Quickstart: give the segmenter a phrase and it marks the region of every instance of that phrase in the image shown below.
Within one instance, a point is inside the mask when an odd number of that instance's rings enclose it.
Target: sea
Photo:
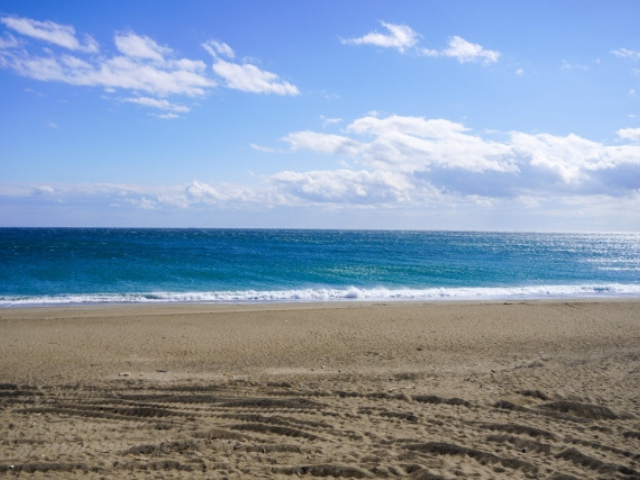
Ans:
[[[558,299],[565,298],[640,298],[640,234],[507,233],[499,232],[234,229],[41,228],[0,228],[0,307],[134,303],[236,303],[491,300]]]

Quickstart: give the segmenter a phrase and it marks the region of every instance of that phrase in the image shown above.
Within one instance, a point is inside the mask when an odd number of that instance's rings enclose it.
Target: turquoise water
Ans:
[[[640,297],[640,234],[566,234],[376,231],[193,229],[122,229],[0,228],[0,306],[39,304],[119,302],[251,302],[365,300],[510,299],[580,297]]]

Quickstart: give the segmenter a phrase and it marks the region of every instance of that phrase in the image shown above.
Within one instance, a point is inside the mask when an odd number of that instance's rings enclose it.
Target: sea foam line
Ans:
[[[595,285],[548,285],[509,287],[474,287],[411,289],[361,288],[331,289],[327,288],[311,289],[258,291],[254,290],[236,291],[190,292],[162,292],[106,294],[74,294],[54,296],[0,296],[0,307],[5,307],[115,303],[257,303],[348,301],[421,301],[474,300],[580,298],[607,298],[640,297],[640,284],[613,284]]]

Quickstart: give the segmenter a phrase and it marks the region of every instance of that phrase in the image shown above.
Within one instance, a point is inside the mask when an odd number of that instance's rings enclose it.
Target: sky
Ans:
[[[269,0],[91,2],[6,0],[0,3],[0,226],[278,228],[326,228],[610,232],[640,232],[640,3],[634,0],[445,1],[441,0]]]

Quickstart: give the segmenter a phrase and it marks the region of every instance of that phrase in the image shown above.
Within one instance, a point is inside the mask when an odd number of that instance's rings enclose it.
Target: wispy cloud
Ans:
[[[33,39],[62,47],[62,51],[50,48],[40,50],[8,33],[0,41],[0,68],[10,69],[22,76],[46,82],[56,81],[72,85],[101,87],[108,92],[114,92],[118,89],[133,92],[136,96],[125,101],[172,112],[188,113],[189,107],[169,102],[166,97],[174,95],[191,97],[202,96],[222,84],[208,71],[206,63],[200,60],[178,57],[170,47],[162,45],[151,38],[131,31],[115,33],[113,41],[116,51],[112,54],[98,54],[98,44],[88,35],[82,42],[77,38],[74,27],[51,22],[4,16],[0,20],[6,27],[28,39]],[[234,58],[234,51],[224,42],[212,40],[202,45],[215,57],[213,72],[223,81],[222,86],[254,93],[272,93],[280,95],[296,95],[300,93],[296,86],[281,79],[277,74],[262,70],[251,64],[236,64],[220,59],[218,55]],[[175,118],[167,113],[157,116],[161,118]],[[138,96],[142,91],[147,95]]]
[[[180,116],[174,113],[164,113],[162,114],[156,114],[155,116],[158,118],[166,120],[176,119],[180,118]]]
[[[165,99],[158,99],[147,97],[140,97],[136,98],[130,98],[123,100],[126,102],[138,104],[143,106],[176,112],[186,113],[190,111],[190,108],[183,105],[179,105],[171,103]]]
[[[448,42],[448,47],[440,50],[422,48],[418,49],[418,53],[425,56],[434,57],[448,57],[457,59],[460,63],[475,62],[479,62],[485,65],[497,62],[501,54],[497,51],[486,49],[478,44],[472,43],[458,36],[454,36]]]
[[[211,40],[202,44],[203,48],[214,57],[215,61],[212,67],[214,72],[225,80],[225,84],[229,88],[248,92],[295,96],[301,94],[295,85],[281,79],[278,75],[260,68],[250,63],[246,63],[240,64],[226,61],[218,57],[222,55],[231,59],[235,57],[235,52],[225,43],[220,42],[216,40]]]
[[[579,64],[574,64],[570,63],[565,60],[563,60],[561,69],[570,71],[571,70],[580,70],[585,71],[589,69],[589,67],[585,65]]]
[[[382,26],[386,29],[388,33],[371,32],[361,37],[348,39],[341,39],[342,44],[357,45],[372,45],[387,48],[394,48],[403,53],[408,48],[415,46],[417,44],[419,36],[411,27],[405,25],[393,24],[381,21]]]
[[[323,116],[325,115],[320,115],[320,117],[323,121],[323,126],[327,126],[337,124],[342,122],[344,120],[341,118],[330,118]]]
[[[426,48],[417,46],[421,36],[409,26],[380,22],[389,32],[385,34],[376,32],[372,32],[361,37],[341,40],[342,44],[353,45],[373,45],[388,48],[394,48],[403,53],[410,51],[422,56],[437,57],[448,57],[457,59],[460,63],[477,62],[487,65],[498,61],[501,53],[494,50],[489,50],[478,44],[470,42],[459,36],[454,36],[449,39],[447,47],[439,50]]]
[[[163,63],[165,55],[170,55],[172,52],[171,48],[159,46],[154,40],[146,36],[139,36],[132,32],[124,34],[116,35],[114,39],[114,43],[119,51],[126,56],[131,57],[154,60]]]
[[[485,49],[485,48],[478,44],[472,43],[458,36],[453,36],[448,43],[448,47],[440,52],[440,55],[455,58],[461,63],[472,62],[480,62],[484,64],[488,64],[497,62],[501,54],[497,51]]]
[[[208,52],[214,57],[221,55],[231,58],[235,58],[235,53],[231,47],[224,42],[220,42],[216,40],[210,40],[202,44],[203,48]]]
[[[225,80],[228,88],[240,90],[248,92],[295,96],[301,94],[295,85],[280,79],[278,75],[261,69],[251,64],[237,64],[218,59],[212,67],[214,72]]]
[[[11,69],[23,76],[43,81],[54,81],[83,86],[95,86],[112,89],[137,90],[160,96],[175,95],[197,96],[216,86],[216,82],[205,75],[206,65],[202,61],[183,58],[173,58],[171,49],[160,46],[150,38],[131,33],[115,35],[114,40],[115,45],[120,54],[112,56],[87,56],[83,57],[62,52],[49,51],[46,55],[31,52],[27,47],[21,47],[0,49],[1,66]]]
[[[27,18],[7,16],[0,19],[1,22],[11,29],[21,34],[57,45],[68,49],[94,53],[98,52],[99,47],[96,41],[90,35],[85,35],[84,42],[80,42],[76,36],[74,27],[55,23],[51,21],[39,21]]]
[[[270,147],[262,146],[255,144],[251,143],[250,146],[252,149],[258,151],[268,153],[272,153],[278,151],[275,149]]]
[[[636,51],[627,49],[625,48],[620,48],[622,49],[613,50],[610,52],[614,55],[621,58],[628,58],[632,60],[639,60],[640,58],[640,51]]]

